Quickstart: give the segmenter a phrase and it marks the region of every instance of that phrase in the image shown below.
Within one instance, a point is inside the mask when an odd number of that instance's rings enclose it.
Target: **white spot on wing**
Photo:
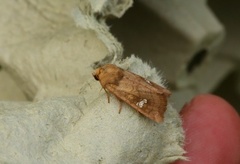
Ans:
[[[136,105],[140,107],[140,108],[144,107],[142,106],[147,103],[147,99],[145,99],[141,100],[141,101],[136,103]]]
[[[146,79],[145,79],[146,82],[150,84],[152,83],[148,80]]]

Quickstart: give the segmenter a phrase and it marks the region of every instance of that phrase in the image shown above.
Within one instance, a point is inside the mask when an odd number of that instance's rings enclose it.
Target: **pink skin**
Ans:
[[[187,150],[185,156],[188,157],[189,161],[178,161],[173,164],[235,164],[240,164],[240,118],[237,112],[231,105],[221,98],[213,95],[206,94],[197,96],[189,103],[184,106],[181,112],[181,114],[183,121],[183,126],[186,134],[185,145],[184,149]]]

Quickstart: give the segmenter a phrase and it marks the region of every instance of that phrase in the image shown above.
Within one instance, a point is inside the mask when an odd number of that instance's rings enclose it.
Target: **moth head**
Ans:
[[[99,68],[95,70],[92,74],[95,79],[95,80],[99,81],[99,75],[101,72],[101,68]]]
[[[92,74],[95,79],[95,80],[99,81],[99,80],[103,78],[101,77],[108,76],[109,76],[109,73],[115,72],[115,70],[117,67],[111,64],[107,64],[103,66],[96,69]]]
[[[94,78],[98,81],[100,81],[101,85],[104,86],[107,84],[114,84],[116,85],[119,81],[120,80],[122,79],[123,75],[123,70],[120,68],[112,64],[107,64],[103,66],[96,69],[92,74]]]

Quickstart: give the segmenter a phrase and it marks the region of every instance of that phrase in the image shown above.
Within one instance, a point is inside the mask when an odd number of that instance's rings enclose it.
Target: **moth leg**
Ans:
[[[119,101],[119,112],[118,112],[120,115],[122,108],[122,101],[118,99]]]
[[[108,92],[103,88],[105,91],[107,96],[108,102],[109,104],[110,102],[110,97]]]

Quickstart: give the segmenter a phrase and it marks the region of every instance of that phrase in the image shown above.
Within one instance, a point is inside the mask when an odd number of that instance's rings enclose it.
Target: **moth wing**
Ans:
[[[167,95],[164,94],[166,89],[161,87],[154,83],[148,81],[140,76],[131,73],[126,71],[123,72],[126,74],[117,84],[108,84],[105,86],[107,90],[116,96],[116,97],[125,102],[132,107],[147,117],[157,122],[161,122],[163,119],[164,112],[166,111],[167,101]],[[170,93],[168,90],[167,91]]]

